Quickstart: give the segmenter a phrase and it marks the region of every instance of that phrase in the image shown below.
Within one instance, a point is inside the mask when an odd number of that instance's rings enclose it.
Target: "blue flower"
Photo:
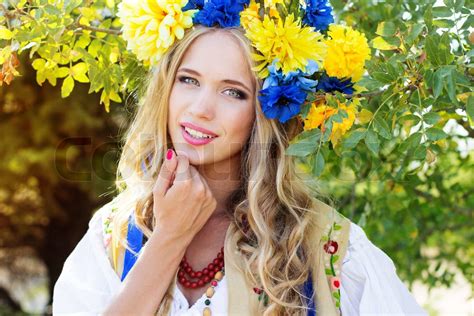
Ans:
[[[249,0],[206,0],[208,1],[200,0],[192,0],[184,7],[187,9],[200,9],[194,16],[193,20],[195,24],[201,24],[208,27],[217,26],[224,27],[233,27],[240,26],[240,13],[244,8],[244,6],[249,4]]]
[[[303,20],[304,23],[315,28],[316,30],[323,31],[327,30],[329,25],[335,21],[332,15],[332,7],[329,5],[327,0],[305,0],[306,5],[305,14]]]
[[[349,94],[353,94],[354,90],[353,86],[354,84],[351,80],[350,78],[346,79],[339,79],[336,77],[330,77],[326,74],[323,74],[319,80],[316,90],[322,90],[326,92],[338,91],[342,93]]]
[[[259,99],[265,116],[271,119],[278,118],[281,123],[284,123],[293,117],[299,114],[301,110],[301,106],[306,99],[307,93],[298,86],[296,85],[280,85],[278,86],[271,86],[260,91]]]
[[[301,70],[290,72],[285,76],[281,70],[276,70],[276,64],[277,60],[274,60],[272,64],[267,67],[269,71],[269,75],[264,81],[262,89],[265,89],[270,86],[287,85],[296,85],[303,90],[315,92],[317,81],[305,77],[307,76],[312,76],[318,69],[318,64],[310,59],[306,67],[305,72],[299,71]]]

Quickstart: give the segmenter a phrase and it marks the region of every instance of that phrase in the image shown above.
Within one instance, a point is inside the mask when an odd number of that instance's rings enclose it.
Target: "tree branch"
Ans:
[[[121,30],[113,29],[107,29],[90,26],[88,26],[80,24],[76,24],[75,27],[78,28],[74,30],[79,30],[79,31],[83,30],[87,30],[95,32],[105,33],[115,35],[121,35],[122,33],[122,31]]]

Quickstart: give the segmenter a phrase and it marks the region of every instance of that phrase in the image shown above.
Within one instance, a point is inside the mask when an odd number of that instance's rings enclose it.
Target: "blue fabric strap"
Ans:
[[[308,298],[307,304],[308,308],[308,316],[316,316],[316,312],[314,298],[314,293],[312,277],[311,273],[310,271],[308,279],[306,281],[303,286],[304,295]]]
[[[123,270],[122,274],[121,281],[123,281],[135,263],[137,259],[139,253],[142,247],[143,233],[135,224],[134,217],[132,213],[129,220],[127,232],[127,242],[130,247],[136,254],[132,253],[129,249],[126,249],[124,260]]]
[[[121,281],[123,281],[135,263],[138,255],[142,247],[143,243],[143,233],[135,224],[133,213],[130,217],[128,226],[127,235],[127,241],[130,247],[137,255],[135,255],[128,249],[126,249],[124,260],[124,268],[122,274]],[[303,286],[303,290],[304,294],[308,299],[307,303],[308,309],[308,316],[316,316],[316,313],[314,299],[314,292],[311,271],[308,278],[305,282]]]

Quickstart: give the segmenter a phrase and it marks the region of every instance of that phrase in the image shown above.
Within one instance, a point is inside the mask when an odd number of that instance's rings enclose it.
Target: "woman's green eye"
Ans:
[[[184,76],[180,76],[179,79],[180,82],[192,84],[196,85],[200,85],[199,84],[194,78]]]
[[[229,93],[227,94],[238,99],[245,99],[246,97],[245,93],[242,92],[236,89],[230,89],[226,91]]]

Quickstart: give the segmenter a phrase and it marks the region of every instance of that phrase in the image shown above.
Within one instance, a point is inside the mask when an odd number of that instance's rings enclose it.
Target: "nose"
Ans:
[[[189,114],[196,118],[208,120],[212,120],[214,118],[216,109],[216,93],[209,87],[203,88],[199,90],[201,91],[196,97],[196,99],[191,101],[191,103],[188,108]]]

